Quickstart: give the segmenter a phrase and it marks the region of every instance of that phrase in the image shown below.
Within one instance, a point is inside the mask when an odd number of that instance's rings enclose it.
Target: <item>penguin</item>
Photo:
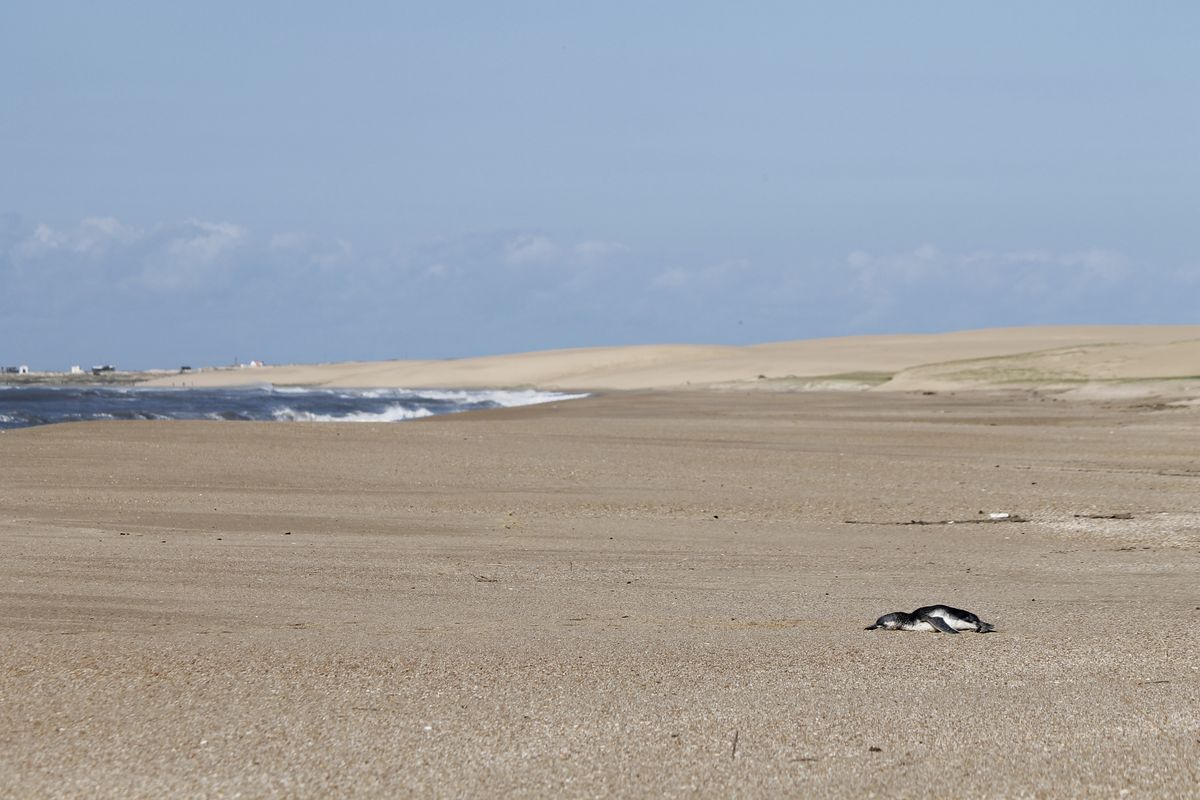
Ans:
[[[865,630],[883,629],[949,633],[956,634],[962,631],[973,631],[981,633],[993,632],[995,628],[990,623],[984,622],[971,612],[944,605],[933,605],[919,608],[910,613],[894,612],[880,617]]]

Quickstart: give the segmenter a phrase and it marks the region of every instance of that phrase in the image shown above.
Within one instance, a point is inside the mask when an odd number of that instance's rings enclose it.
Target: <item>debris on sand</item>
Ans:
[[[1030,520],[1015,514],[1005,513],[1003,514],[991,514],[985,518],[955,519],[933,520],[914,519],[906,521],[882,521],[844,520],[844,524],[871,525],[917,525],[921,526],[938,525],[983,524],[1006,523],[1024,523]]]

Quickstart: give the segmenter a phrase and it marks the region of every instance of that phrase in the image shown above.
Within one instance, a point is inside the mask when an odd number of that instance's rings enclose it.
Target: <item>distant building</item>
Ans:
[[[249,362],[249,367],[260,367],[264,366],[264,362],[262,360],[254,359]]]
[[[192,367],[187,365],[179,367],[179,373],[186,373],[192,371]]]
[[[0,368],[0,372],[3,372],[5,374],[19,374],[19,367],[15,366],[5,366]]]
[[[111,372],[115,372],[115,367],[110,364],[106,364],[102,365],[94,365],[91,370],[93,375],[99,375],[103,373]]]
[[[77,375],[84,374],[84,371],[80,365],[72,365],[70,368],[70,374]]]
[[[29,374],[29,369],[28,365],[20,365],[18,368],[18,374]]]

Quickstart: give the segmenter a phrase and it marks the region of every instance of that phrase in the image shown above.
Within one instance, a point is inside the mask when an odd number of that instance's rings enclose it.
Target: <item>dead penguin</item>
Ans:
[[[894,612],[880,617],[865,630],[879,629],[936,632],[956,634],[962,631],[973,631],[983,633],[994,631],[994,626],[981,620],[971,612],[944,605],[933,605],[919,608],[910,613]]]

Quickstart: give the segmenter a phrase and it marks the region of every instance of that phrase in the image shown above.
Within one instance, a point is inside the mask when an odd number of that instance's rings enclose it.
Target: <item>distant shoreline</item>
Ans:
[[[96,375],[90,372],[80,374],[43,372],[34,372],[23,374],[0,374],[0,385],[33,386],[70,386],[93,385],[102,386],[125,385],[134,385],[165,376],[162,372],[116,371]]]

